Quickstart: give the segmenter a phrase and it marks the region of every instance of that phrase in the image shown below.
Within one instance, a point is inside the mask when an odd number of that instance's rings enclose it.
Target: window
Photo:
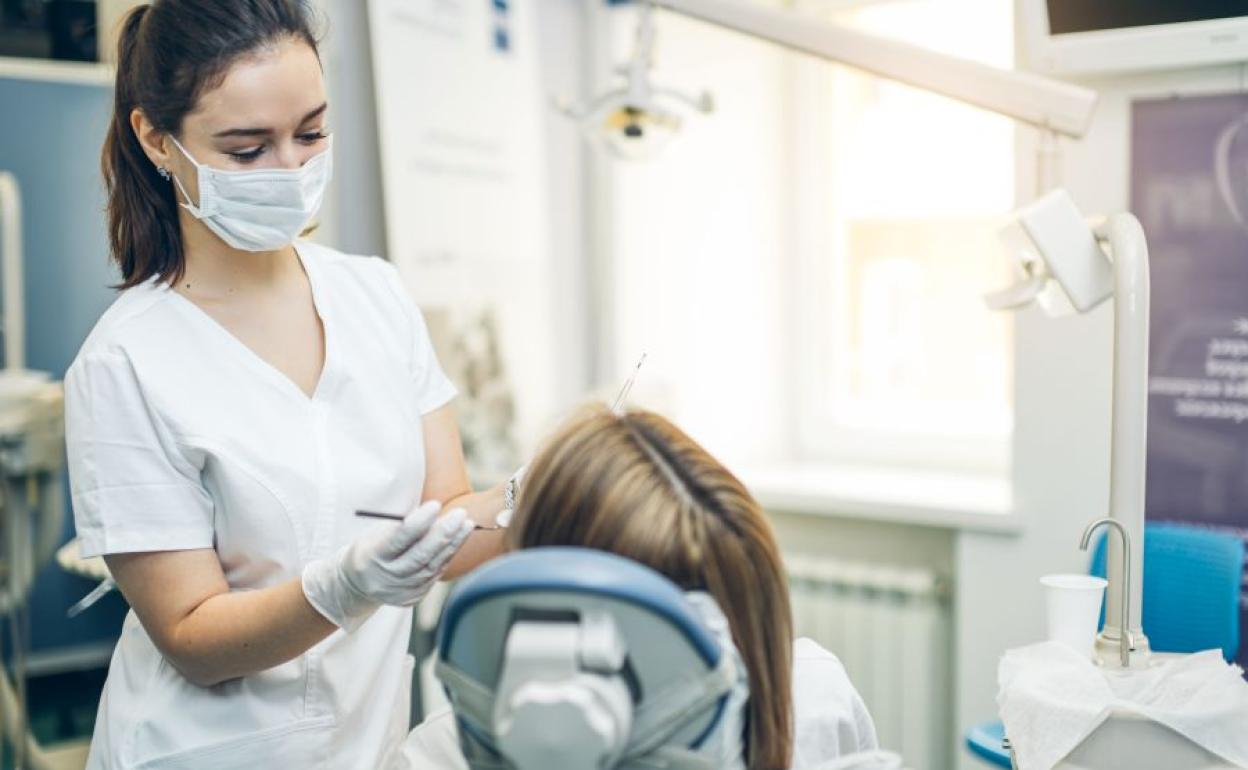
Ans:
[[[981,295],[1011,278],[997,234],[1015,204],[1014,127],[1009,120],[930,94],[666,14],[660,18],[656,82],[713,91],[721,108],[714,116],[689,118],[683,135],[658,162],[613,171],[617,347],[630,353],[645,347],[662,351],[650,376],[667,410],[718,453],[746,462],[802,461],[871,463],[1003,472],[1012,423],[1012,320],[986,310]],[[977,60],[1009,67],[1013,57],[1012,5],[998,0],[878,0],[874,2],[794,1],[797,10]]]
[[[801,101],[814,104],[818,130],[799,132],[799,153],[823,170],[809,189],[816,202],[797,226],[807,232],[798,270],[803,277],[802,314],[824,333],[808,335],[798,363],[803,386],[800,404],[799,454],[810,456],[984,469],[1003,469],[1012,424],[1011,319],[987,311],[980,298],[984,290],[1010,280],[997,233],[1014,205],[1014,127],[1009,120],[937,96],[841,67],[802,62],[797,89]],[[1012,63],[1012,5],[995,0],[885,0],[825,14],[829,19],[1002,67]],[[808,12],[830,3],[804,0]]]

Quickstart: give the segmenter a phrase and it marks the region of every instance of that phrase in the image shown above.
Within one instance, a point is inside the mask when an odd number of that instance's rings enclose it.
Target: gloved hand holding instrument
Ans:
[[[315,609],[346,632],[357,628],[381,605],[411,606],[419,602],[430,590],[474,527],[463,509],[456,508],[440,516],[441,503],[429,500],[394,524],[380,525],[367,531],[332,557],[312,561],[305,567],[302,578],[304,593]]]

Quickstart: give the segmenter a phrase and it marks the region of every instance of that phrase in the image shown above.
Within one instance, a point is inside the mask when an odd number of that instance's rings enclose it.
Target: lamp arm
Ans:
[[[652,0],[659,7],[833,62],[838,62],[1009,117],[1034,126],[1078,139],[1087,132],[1097,100],[1096,92],[1086,88],[1024,72],[1003,69],[846,27],[793,11],[778,10],[739,0]]]

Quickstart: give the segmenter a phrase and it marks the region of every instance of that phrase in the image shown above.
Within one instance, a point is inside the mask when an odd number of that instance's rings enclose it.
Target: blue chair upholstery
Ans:
[[[1148,524],[1145,529],[1143,603],[1143,626],[1153,650],[1161,652],[1189,653],[1218,648],[1228,662],[1236,657],[1239,646],[1239,610],[1245,558],[1244,542],[1238,537],[1198,528],[1172,524]],[[973,754],[997,767],[1011,768],[1009,752],[1003,747],[1004,727],[998,720],[975,725],[965,734],[965,744]],[[1104,578],[1106,569],[1105,534],[1101,535],[1093,555],[1090,573]]]

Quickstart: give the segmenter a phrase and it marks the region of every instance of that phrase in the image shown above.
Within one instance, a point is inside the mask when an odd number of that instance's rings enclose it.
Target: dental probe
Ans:
[[[399,514],[357,510],[354,514],[359,517],[399,521],[405,520],[406,516]],[[474,522],[474,530],[495,531],[503,528],[496,525],[485,525]]]
[[[617,415],[621,414],[624,403],[634,384],[640,371],[642,366],[647,358],[647,354],[643,353],[632,373],[626,381],[614,402],[611,408],[612,412]]]

